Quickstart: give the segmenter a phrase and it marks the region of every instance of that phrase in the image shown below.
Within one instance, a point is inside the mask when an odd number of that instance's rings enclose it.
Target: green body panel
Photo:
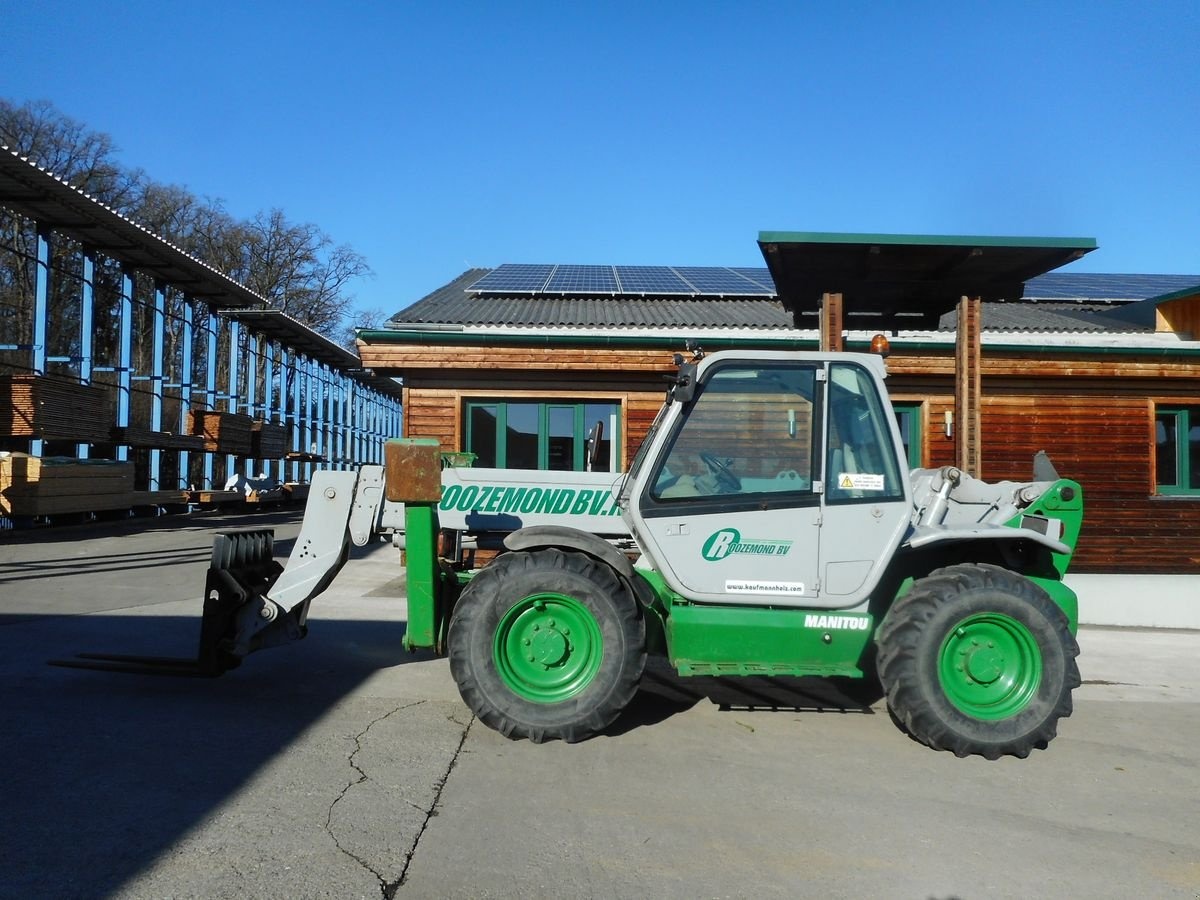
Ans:
[[[1083,521],[1083,493],[1079,484],[1066,478],[1056,482],[1035,502],[1023,511],[1024,515],[1042,516],[1060,520],[1063,528],[1062,542],[1072,549],[1076,547]],[[1066,574],[1072,555],[1055,553],[1053,557],[1054,565],[1061,579]],[[1008,523],[1014,527],[1020,527],[1020,517]]]
[[[437,562],[437,540],[439,525],[436,506],[432,504],[408,503],[405,507],[405,564],[407,584],[408,620],[402,645],[408,650],[437,648],[439,627],[445,611],[439,596],[441,572]]]
[[[1077,544],[1082,526],[1084,512],[1083,493],[1079,484],[1065,478],[1056,482],[1022,514],[1041,516],[1060,520],[1063,529],[1062,540],[1073,552]],[[1058,579],[1029,575],[1025,576],[1031,581],[1044,589],[1067,617],[1071,634],[1076,634],[1078,627],[1078,598],[1074,591],[1063,583],[1073,554],[1054,553],[1051,560],[1058,575]],[[1020,516],[1007,524],[1020,528]]]
[[[670,662],[682,675],[810,675],[862,677],[863,672],[859,665],[874,634],[874,622],[868,614],[842,614],[829,610],[782,609],[681,604],[673,607],[665,625]]]
[[[788,609],[694,604],[668,588],[659,573],[638,568],[637,573],[654,593],[654,600],[646,605],[647,651],[664,653],[681,675],[808,675],[862,677],[861,661],[875,631],[872,616],[865,614],[842,614],[834,610]]]

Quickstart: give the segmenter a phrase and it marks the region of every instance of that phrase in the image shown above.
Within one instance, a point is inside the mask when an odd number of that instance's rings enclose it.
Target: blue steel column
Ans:
[[[33,329],[30,366],[35,374],[45,374],[47,363],[47,341],[49,316],[48,301],[49,296],[51,239],[50,229],[39,224],[36,233],[36,255],[34,271],[34,294]],[[30,441],[30,453],[34,456],[42,456],[44,443],[42,438],[36,438]]]
[[[275,388],[275,361],[276,345],[274,341],[268,338],[265,345],[263,419],[265,423],[284,423],[281,407],[283,402],[276,404],[276,397],[283,397],[281,381],[279,392]],[[274,477],[282,482],[282,460],[265,463],[264,470],[269,472],[272,467],[276,470]]]
[[[215,412],[217,400],[217,369],[219,354],[219,321],[212,307],[208,307],[207,314],[206,380],[205,387],[205,408]],[[204,483],[201,487],[213,488],[215,452],[206,450],[204,458],[203,473]]]
[[[332,459],[337,460],[336,466],[339,470],[345,467],[344,434],[342,420],[343,375],[331,365],[328,369],[329,375],[329,411],[330,455]]]
[[[117,396],[117,426],[123,429],[128,427],[130,423],[132,380],[132,329],[133,307],[133,274],[131,268],[123,267],[120,282],[120,330],[118,351],[117,374],[118,389]],[[121,444],[116,449],[117,460],[127,461],[129,456],[129,448],[127,444]]]
[[[85,248],[83,254],[82,285],[80,321],[79,379],[85,384],[90,383],[92,377],[93,355],[94,285],[95,257],[93,251]],[[90,444],[80,442],[77,446],[77,458],[86,459],[90,456]]]
[[[261,337],[258,333],[248,331],[246,344],[247,348],[245,382],[246,386],[245,395],[244,412],[254,419],[257,411],[257,378],[259,358],[258,350]],[[253,450],[246,460],[246,477],[253,477],[259,473],[259,460],[252,457]]]
[[[313,429],[317,446],[317,454],[323,458],[328,459],[328,447],[325,397],[327,389],[327,384],[325,378],[325,366],[319,361],[313,360],[315,398],[312,406],[313,424]]]
[[[315,452],[315,443],[312,438],[311,413],[312,383],[311,361],[301,353],[298,358],[299,403],[297,410],[300,440],[300,449],[302,453]],[[305,462],[298,467],[298,480],[308,482],[311,472],[311,463]]]
[[[227,401],[227,412],[237,413],[239,404],[240,346],[240,326],[236,320],[230,320],[228,324],[229,342],[229,371]],[[232,454],[226,454],[226,480],[236,473],[236,456]]]
[[[165,378],[164,354],[165,350],[165,285],[160,281],[155,281],[153,297],[151,384],[150,409],[150,429],[156,433],[162,430],[163,399]],[[161,448],[152,448],[149,452],[149,490],[155,491],[160,489]]]
[[[194,374],[193,369],[193,359],[194,315],[192,298],[185,295],[183,299],[182,346],[180,373],[180,411],[177,425],[179,434],[187,434],[191,404]],[[178,454],[178,488],[187,489],[189,485],[189,470],[190,456],[188,451],[180,450]]]
[[[288,360],[287,371],[289,372],[292,402],[289,423],[291,427],[291,442],[293,452],[299,453],[303,451],[302,434],[301,397],[303,379],[302,374],[302,357],[295,349],[288,352]],[[300,462],[292,462],[288,476],[290,481],[300,482]]]

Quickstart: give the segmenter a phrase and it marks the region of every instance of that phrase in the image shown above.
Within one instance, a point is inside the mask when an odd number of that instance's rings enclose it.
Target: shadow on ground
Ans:
[[[0,616],[0,755],[6,772],[0,838],[6,862],[0,897],[106,896],[152,863],[183,835],[213,815],[265,764],[288,751],[297,738],[379,668],[431,658],[402,651],[402,621],[321,621],[319,632],[302,643],[253,655],[240,668],[218,679],[186,679],[91,672],[46,666],[45,659],[79,650],[186,655],[193,651],[199,620],[169,617],[91,615],[41,618],[8,627]],[[330,766],[345,763],[331,749]]]

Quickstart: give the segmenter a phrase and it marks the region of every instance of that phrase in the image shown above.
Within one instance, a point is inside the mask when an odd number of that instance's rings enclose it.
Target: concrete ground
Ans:
[[[512,743],[477,722],[458,698],[445,661],[402,652],[403,583],[393,550],[382,545],[362,550],[314,607],[308,640],[251,656],[241,668],[217,680],[123,676],[49,667],[44,661],[83,650],[187,654],[195,642],[204,574],[213,527],[273,523],[283,553],[298,529],[295,513],[231,521],[208,517],[0,535],[0,760],[3,764],[0,897],[238,898],[251,897],[879,897],[883,898],[1200,897],[1200,632],[1081,630],[1083,684],[1055,742],[1024,760],[960,759],[919,746],[898,730],[880,704],[861,709],[825,681],[678,679],[661,666],[652,668],[634,705],[606,735],[578,745]]]

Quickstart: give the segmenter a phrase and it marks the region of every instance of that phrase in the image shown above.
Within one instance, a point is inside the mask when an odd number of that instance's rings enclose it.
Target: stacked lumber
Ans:
[[[132,463],[103,460],[80,460],[72,458],[41,458],[18,454],[0,456],[0,513],[17,516],[43,516],[130,508],[134,479],[134,468]]]
[[[190,434],[177,434],[129,426],[127,427],[112,427],[111,432],[111,440],[115,443],[134,447],[199,451],[205,449],[205,441],[202,436]]]
[[[288,431],[287,426],[260,421],[254,421],[252,435],[252,448],[251,455],[257,459],[278,459],[283,457],[287,451],[287,445]]]
[[[0,436],[71,440],[90,443],[107,443],[114,415],[114,406],[108,390],[101,386],[83,384],[72,380],[40,375],[0,375]]]
[[[189,433],[203,438],[205,451],[244,455],[250,455],[252,448],[252,429],[253,421],[250,416],[234,413],[209,410],[191,410],[189,414]]]

